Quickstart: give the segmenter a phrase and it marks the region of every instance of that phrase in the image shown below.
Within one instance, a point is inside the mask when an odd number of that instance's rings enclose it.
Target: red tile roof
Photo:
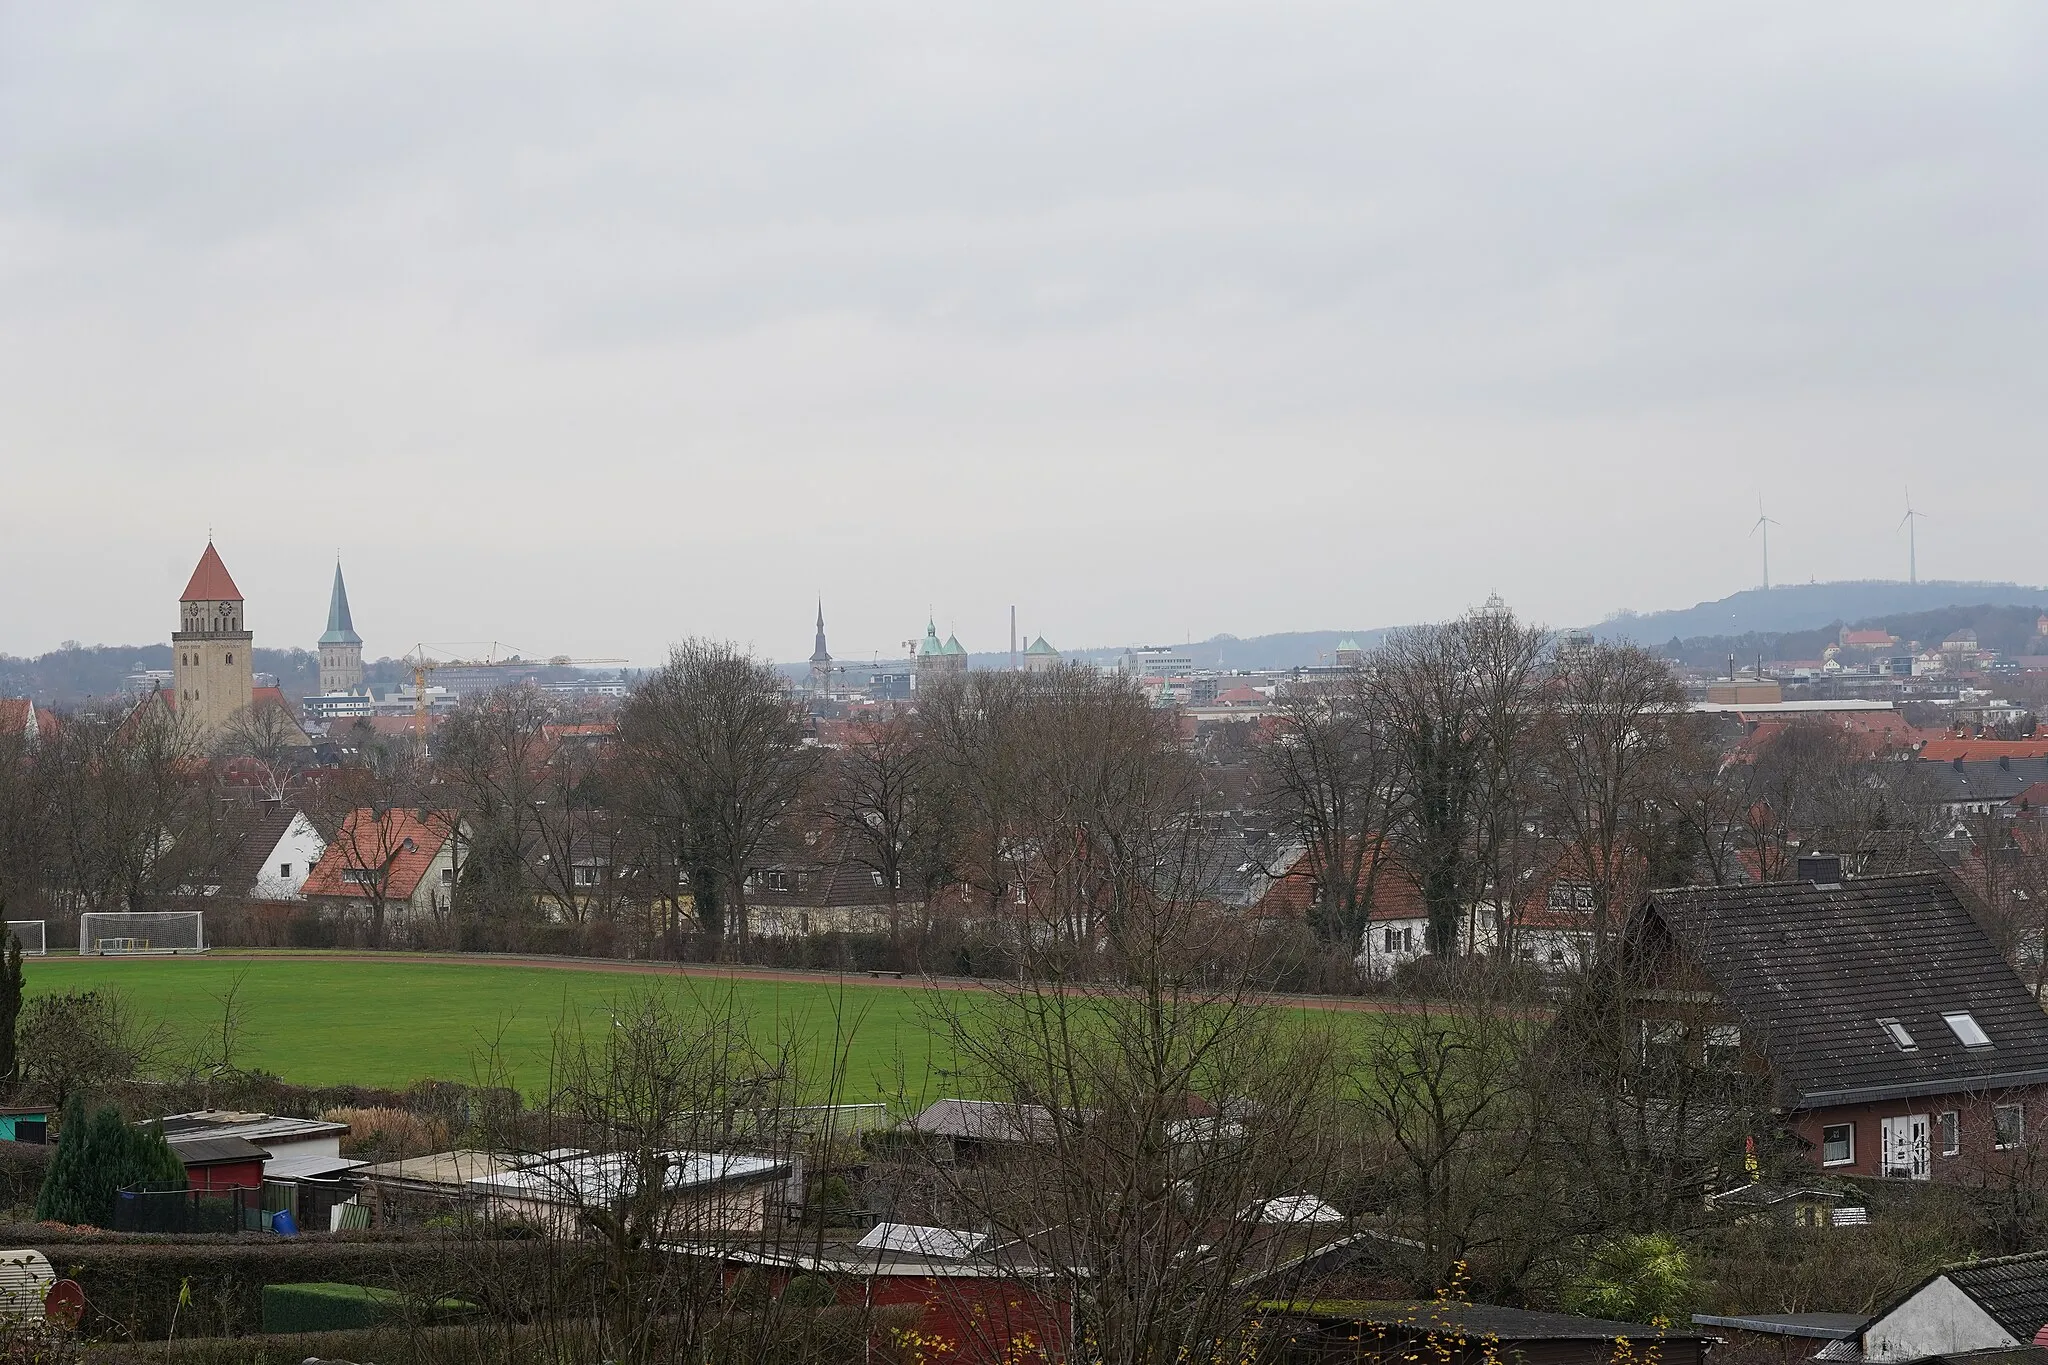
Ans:
[[[1895,643],[1895,638],[1889,632],[1882,630],[1867,630],[1859,631],[1852,630],[1841,633],[1840,642],[1844,647],[1888,646]]]
[[[2010,741],[1956,737],[1944,737],[1929,741],[1919,754],[1923,760],[1947,762],[1959,759],[1966,761],[1985,761],[2003,758],[2020,758],[2029,759],[2048,758],[2048,738],[2036,738]]]
[[[383,874],[382,893],[387,900],[410,900],[456,823],[454,812],[427,812],[424,819],[414,810],[392,810],[380,817],[367,808],[359,808],[346,815],[340,831],[307,878],[302,892],[308,896],[327,896],[362,899],[370,892],[362,879],[347,877],[346,872]]]
[[[180,601],[211,600],[243,601],[243,596],[226,569],[213,544],[210,540],[181,596]]]
[[[12,699],[0,698],[0,736],[15,735],[25,738],[34,733],[38,716],[31,700],[27,698]]]

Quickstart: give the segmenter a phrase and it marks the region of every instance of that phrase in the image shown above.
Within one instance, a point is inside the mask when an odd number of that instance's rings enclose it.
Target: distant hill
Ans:
[[[126,689],[125,679],[136,671],[172,668],[172,647],[167,644],[95,646],[70,645],[31,659],[0,654],[0,696],[30,696],[39,704],[62,709],[74,708],[93,700],[121,695]],[[269,649],[257,646],[251,653],[254,673],[275,675],[287,694],[296,697],[318,690],[318,655],[303,649]]]
[[[2048,607],[2048,589],[2010,583],[1851,581],[1747,590],[1685,609],[1647,613],[1620,613],[1590,628],[1596,637],[1608,640],[1630,639],[1647,646],[1660,646],[1674,639],[1684,641],[1812,631],[1834,624],[1854,624],[1960,607]]]

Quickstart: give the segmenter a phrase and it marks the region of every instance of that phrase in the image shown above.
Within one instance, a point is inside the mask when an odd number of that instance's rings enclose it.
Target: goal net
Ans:
[[[20,944],[24,956],[40,956],[47,955],[45,921],[5,921],[6,928]]]
[[[80,917],[80,953],[84,955],[162,954],[204,952],[203,911],[171,911],[163,912],[110,913],[88,912]]]

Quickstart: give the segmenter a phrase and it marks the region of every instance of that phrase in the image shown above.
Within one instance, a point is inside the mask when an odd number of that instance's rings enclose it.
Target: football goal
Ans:
[[[108,913],[90,912],[80,916],[80,955],[152,955],[205,952],[202,911],[169,911],[163,912]]]
[[[47,951],[45,921],[6,921],[6,928],[20,943],[22,953],[26,956],[45,956]]]

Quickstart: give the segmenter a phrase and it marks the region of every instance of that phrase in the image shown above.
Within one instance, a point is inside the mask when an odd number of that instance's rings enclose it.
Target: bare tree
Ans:
[[[877,877],[890,900],[889,920],[892,938],[901,934],[900,907],[908,890],[928,905],[949,861],[945,847],[948,832],[939,796],[930,777],[930,754],[912,717],[899,713],[881,719],[852,722],[846,743],[831,755],[819,789],[821,810],[841,836],[848,854]]]
[[[815,751],[806,746],[802,716],[774,668],[729,645],[691,639],[673,650],[669,662],[644,681],[619,717],[620,742],[635,782],[642,787],[641,808],[676,833],[689,863],[691,888],[700,928],[716,942],[732,932],[743,947],[747,936],[747,883],[755,860],[775,827],[804,794],[816,766]]]
[[[1364,675],[1357,671],[1333,683],[1295,685],[1280,701],[1278,730],[1257,756],[1265,806],[1300,851],[1301,862],[1313,884],[1309,923],[1320,941],[1357,953],[1386,858],[1390,813],[1396,802],[1393,757],[1376,721]]]
[[[321,787],[307,811],[327,846],[322,858],[341,861],[341,879],[354,899],[367,908],[369,937],[372,947],[385,946],[390,910],[397,900],[390,873],[419,822],[429,820],[446,827],[448,837],[459,837],[460,825],[444,813],[428,809],[430,789],[415,745],[403,744],[373,751],[373,762],[347,766]]]
[[[1514,853],[1509,841],[1521,839],[1527,762],[1521,753],[1533,704],[1540,633],[1520,625],[1505,609],[1492,606],[1448,624],[1410,628],[1390,635],[1373,658],[1367,693],[1392,757],[1400,800],[1394,825],[1401,862],[1415,879],[1429,913],[1428,947],[1446,959],[1458,955],[1460,924],[1489,888],[1502,899],[1515,889],[1506,871]]]
[[[1645,886],[1651,863],[1651,833],[1667,783],[1672,726],[1683,714],[1684,697],[1667,664],[1636,645],[1592,643],[1561,649],[1554,666],[1542,734],[1547,815],[1565,844],[1564,867],[1591,892],[1595,955],[1605,953],[1612,932]]]
[[[545,727],[557,714],[551,700],[532,688],[503,688],[463,702],[443,723],[436,746],[436,768],[471,831],[462,889],[472,916],[480,912],[508,920],[521,919],[531,907],[535,884],[529,860],[534,850],[545,781]]]
[[[286,779],[297,757],[310,751],[307,736],[287,705],[274,696],[265,696],[236,712],[217,737],[213,752],[217,758],[251,758],[263,765],[270,777],[269,796],[282,796]]]
[[[1029,1319],[1055,1337],[1041,1345],[1047,1356],[1126,1363],[1238,1357],[1255,1297],[1287,1297],[1303,1287],[1297,1280],[1258,1281],[1295,1254],[1329,1244],[1342,1229],[1269,1220],[1274,1201],[1325,1192],[1337,1181],[1337,1136],[1330,1117],[1332,1041],[1312,1018],[1263,1002],[1246,974],[1203,985],[1193,905],[1168,889],[1132,908],[1114,949],[1114,981],[1090,985],[1064,974],[1062,952],[1040,956],[1020,981],[969,1001],[956,992],[932,993],[933,1020],[961,1060],[964,1079],[1024,1141],[990,1164],[933,1168],[966,1225],[993,1228],[998,1241],[1033,1250],[1043,1268],[1043,1297]],[[994,1318],[981,1325],[992,1337],[977,1345],[992,1357],[1014,1349],[1018,1323]]]

